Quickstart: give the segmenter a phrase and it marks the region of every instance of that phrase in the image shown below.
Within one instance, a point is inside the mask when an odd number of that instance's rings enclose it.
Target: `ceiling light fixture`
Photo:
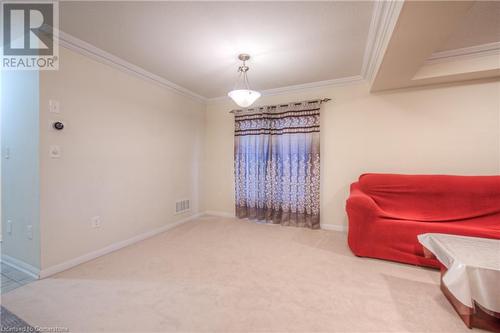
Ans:
[[[246,64],[246,61],[250,59],[250,56],[247,54],[240,54],[237,58],[244,63],[238,67],[239,77],[237,82],[233,90],[228,93],[228,95],[238,106],[246,108],[253,104],[261,95],[259,92],[250,89],[247,74],[249,68]]]

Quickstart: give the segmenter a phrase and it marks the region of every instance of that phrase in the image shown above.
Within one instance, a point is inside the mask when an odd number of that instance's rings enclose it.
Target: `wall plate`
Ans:
[[[59,145],[51,145],[49,149],[49,156],[54,159],[57,159],[61,157],[61,149]]]
[[[51,113],[60,114],[60,105],[59,101],[55,100],[49,100],[49,112]]]

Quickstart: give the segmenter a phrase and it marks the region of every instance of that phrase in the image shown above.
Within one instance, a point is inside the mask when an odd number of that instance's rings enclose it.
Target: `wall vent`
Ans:
[[[175,212],[176,214],[180,214],[186,212],[190,210],[190,203],[189,199],[185,199],[187,200],[181,200],[176,202]]]

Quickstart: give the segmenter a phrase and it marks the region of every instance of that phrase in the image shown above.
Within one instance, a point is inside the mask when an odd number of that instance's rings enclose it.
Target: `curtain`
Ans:
[[[320,225],[319,213],[320,177],[320,112],[321,100],[277,106],[271,106],[235,112],[235,140],[234,163],[235,175],[236,217],[254,219],[270,223],[319,229]]]

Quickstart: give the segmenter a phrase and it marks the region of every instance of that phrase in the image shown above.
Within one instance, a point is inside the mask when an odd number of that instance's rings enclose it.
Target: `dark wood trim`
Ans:
[[[443,276],[447,270],[442,264],[441,266],[440,289],[451,304],[457,313],[468,328],[472,328],[472,317],[474,313],[474,309],[467,306],[463,304],[457,299],[453,295],[445,285],[443,282]]]
[[[442,263],[438,261],[440,266],[441,275],[440,280],[440,289],[451,304],[459,316],[468,328],[475,327],[497,333],[500,333],[500,313],[492,312],[487,310],[483,310],[479,304],[475,303],[473,308],[467,306],[459,301],[449,290],[443,282],[443,275],[447,272],[447,268]],[[423,250],[425,258],[437,259],[433,253],[423,246]]]

